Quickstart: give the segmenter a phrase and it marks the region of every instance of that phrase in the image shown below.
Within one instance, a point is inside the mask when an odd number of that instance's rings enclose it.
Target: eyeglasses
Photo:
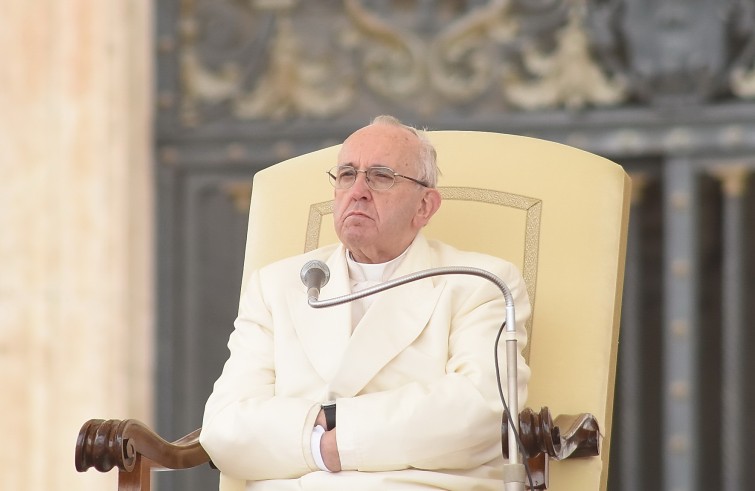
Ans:
[[[429,187],[428,184],[414,178],[396,173],[393,169],[382,166],[371,167],[365,170],[359,170],[349,165],[344,165],[334,167],[327,172],[331,185],[338,189],[347,189],[353,186],[359,173],[364,173],[369,187],[374,190],[386,190],[391,188],[396,182],[396,177],[407,179],[416,183],[424,187]]]

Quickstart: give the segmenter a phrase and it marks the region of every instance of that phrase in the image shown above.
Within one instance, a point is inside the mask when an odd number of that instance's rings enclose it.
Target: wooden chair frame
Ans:
[[[486,132],[429,132],[437,148],[444,177],[454,185],[440,189],[444,199],[458,203],[487,204],[515,215],[523,234],[524,254],[518,259],[534,306],[534,332],[524,354],[532,369],[529,404],[546,404],[572,416],[552,417],[547,406],[536,412],[525,408],[520,414],[520,434],[536,489],[548,488],[551,462],[600,458],[594,465],[553,465],[554,474],[570,483],[568,489],[606,489],[619,324],[631,182],[624,171],[613,162],[571,147],[526,137],[488,133]],[[325,223],[332,212],[332,190],[312,185],[335,160],[339,145],[286,161],[258,173],[254,179],[243,284],[252,270],[290,253],[292,244],[301,244],[301,230],[306,230],[304,250],[310,250],[332,239],[332,232]],[[136,420],[90,420],[81,427],[76,446],[76,470],[83,472],[92,467],[102,472],[119,468],[119,490],[149,490],[151,469],[185,469],[210,462],[198,440],[201,428],[170,444]],[[497,238],[492,249],[488,236],[468,239],[454,227],[477,217],[475,212],[460,215],[452,208],[447,212],[454,216],[438,228],[441,241],[452,232],[461,239],[476,241],[455,246],[512,258],[512,251],[499,248],[515,243]],[[563,224],[578,215],[580,233],[565,233]],[[281,191],[281,182],[296,189],[296,208]],[[281,218],[264,212],[269,209],[286,210],[286,227],[280,227]],[[580,289],[563,287],[566,279],[583,280]],[[279,244],[265,242],[274,230]],[[503,449],[507,449],[505,421],[502,430]],[[593,305],[582,305],[587,290]],[[584,266],[594,267],[586,281]],[[469,172],[468,162],[475,161],[475,172]],[[571,247],[565,262],[563,248]],[[579,318],[571,327],[563,322]],[[530,349],[539,351],[530,359]]]

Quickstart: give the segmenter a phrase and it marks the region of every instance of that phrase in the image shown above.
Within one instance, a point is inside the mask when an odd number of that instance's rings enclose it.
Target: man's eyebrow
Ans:
[[[381,163],[375,163],[368,165],[367,168],[373,168],[377,167],[390,169],[393,170],[391,167],[385,164]],[[343,167],[347,166],[355,168],[357,167],[351,162],[347,162],[345,163],[338,163],[337,166],[339,167]]]

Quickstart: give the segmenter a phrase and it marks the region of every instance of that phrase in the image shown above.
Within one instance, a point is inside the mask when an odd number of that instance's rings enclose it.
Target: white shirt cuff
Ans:
[[[325,429],[320,425],[316,425],[313,429],[311,441],[311,451],[315,462],[318,468],[323,471],[331,472],[326,466],[322,457],[320,445],[322,436],[325,432]]]

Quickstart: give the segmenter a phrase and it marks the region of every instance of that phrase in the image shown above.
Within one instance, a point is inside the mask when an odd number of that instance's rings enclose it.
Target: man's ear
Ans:
[[[415,225],[420,228],[425,226],[440,207],[442,200],[441,196],[438,190],[434,188],[427,188],[425,191],[414,219]]]

